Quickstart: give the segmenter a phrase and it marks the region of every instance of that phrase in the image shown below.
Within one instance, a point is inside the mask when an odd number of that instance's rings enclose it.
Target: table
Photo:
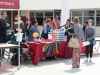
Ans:
[[[0,44],[0,49],[1,49],[4,50],[2,49],[13,48],[18,48],[18,45],[10,44],[9,44],[4,43]],[[1,65],[2,58],[1,59],[0,63],[0,67]],[[2,52],[1,50],[1,58],[2,57]]]
[[[27,42],[28,46],[29,44],[30,50],[30,55],[32,59],[32,63],[35,65],[38,65],[39,59],[40,58],[48,57],[53,56],[66,58],[67,56],[67,52],[66,48],[67,46],[65,41],[61,42],[60,45],[59,52],[56,54],[52,54],[48,56],[47,57],[44,51],[43,53],[43,47],[45,46],[44,42],[43,44],[41,43]],[[82,48],[81,53],[82,55],[84,52],[85,48]],[[70,57],[72,57],[72,49],[70,49]]]

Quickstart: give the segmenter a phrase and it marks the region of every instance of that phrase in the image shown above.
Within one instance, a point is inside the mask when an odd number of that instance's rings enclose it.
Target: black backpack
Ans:
[[[11,60],[11,64],[17,66],[18,66],[18,53],[16,53],[12,56]]]
[[[11,64],[15,66],[18,66],[18,53],[16,53],[12,56],[11,60]],[[22,61],[21,54],[20,56],[20,61]]]

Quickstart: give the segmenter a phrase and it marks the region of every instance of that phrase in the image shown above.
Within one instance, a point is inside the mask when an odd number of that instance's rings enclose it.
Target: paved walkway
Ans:
[[[39,62],[38,66],[35,66],[31,64],[33,63],[29,62],[27,66],[24,64],[21,65],[21,69],[17,71],[16,71],[17,69],[18,68],[13,66],[12,70],[10,67],[10,62],[7,62],[5,59],[2,63],[2,66],[0,68],[0,75],[100,75],[100,54],[99,54],[100,52],[100,48],[99,51],[99,53],[97,54],[94,54],[93,57],[93,62],[84,62],[85,58],[84,54],[82,57],[81,55],[81,65],[79,69],[72,69],[71,66],[72,68],[71,64],[71,60],[65,60],[67,59],[60,60],[62,59],[57,60],[53,60],[47,61],[43,60]],[[98,44],[97,42],[97,44],[96,47]]]

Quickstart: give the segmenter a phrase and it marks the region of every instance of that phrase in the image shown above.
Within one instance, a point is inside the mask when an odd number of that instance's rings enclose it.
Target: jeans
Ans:
[[[7,35],[5,34],[1,35],[0,36],[0,43],[6,43],[7,37]],[[4,51],[6,50],[2,50],[2,58],[4,55]],[[0,51],[0,58],[1,56],[1,49]]]

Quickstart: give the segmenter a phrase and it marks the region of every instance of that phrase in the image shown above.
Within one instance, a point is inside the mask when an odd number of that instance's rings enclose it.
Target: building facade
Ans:
[[[30,16],[35,17],[36,17],[39,23],[39,30],[40,30],[43,20],[43,18],[47,17],[51,17],[49,18],[53,19],[55,14],[58,14],[59,15],[59,19],[61,19],[61,14],[62,0],[20,0],[20,14],[21,16],[23,21],[26,22],[27,15],[27,11],[29,8],[30,12]],[[69,0],[70,2],[70,17],[69,17],[71,21],[72,21],[75,16],[79,16],[80,20],[80,22],[82,25],[83,26],[85,21],[89,19],[92,19],[93,20],[93,24],[96,30],[96,36],[100,36],[100,31],[99,33],[100,25],[100,3],[99,5],[100,0]],[[8,16],[7,20],[11,25],[12,28],[14,28],[14,25],[15,17],[17,14],[17,10],[5,10],[8,12]],[[3,10],[5,9],[0,9]]]

